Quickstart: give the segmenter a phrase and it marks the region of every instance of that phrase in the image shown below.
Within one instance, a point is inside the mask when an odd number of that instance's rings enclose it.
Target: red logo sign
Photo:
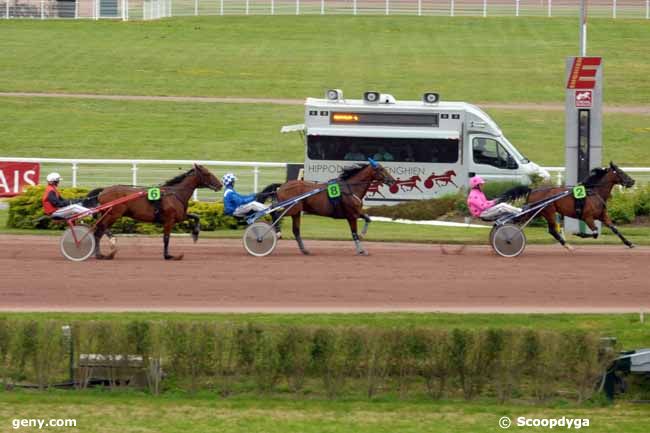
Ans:
[[[4,162],[0,161],[0,197],[11,197],[19,194],[27,187],[39,184],[40,166],[38,163],[30,163]]]
[[[575,106],[578,108],[592,108],[592,90],[575,90]]]
[[[567,89],[594,89],[596,82],[596,75],[598,68],[601,65],[602,57],[575,57],[573,65],[567,83]]]

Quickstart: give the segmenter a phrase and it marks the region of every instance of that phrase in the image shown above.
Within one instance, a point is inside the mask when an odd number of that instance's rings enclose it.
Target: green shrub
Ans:
[[[45,189],[44,185],[29,188],[22,194],[9,200],[9,210],[7,222],[7,228],[28,229],[56,229],[61,230],[65,228],[65,224],[55,223],[47,219],[40,220],[44,215],[41,198]],[[225,215],[222,202],[207,202],[189,201],[188,212],[199,216],[202,230],[210,231],[226,229],[237,229],[246,223],[231,216]],[[122,217],[115,222],[111,229],[113,233],[148,234],[155,234],[162,233],[162,225],[139,222],[127,217]],[[81,188],[64,188],[59,191],[64,199],[79,199],[87,196],[88,190]],[[174,232],[188,232],[192,230],[193,222],[188,220],[176,225]],[[93,220],[89,216],[88,221]]]
[[[190,391],[213,390],[225,397],[237,392],[275,393],[281,379],[286,379],[290,390],[333,398],[354,394],[373,398],[392,388],[403,398],[426,393],[433,398],[462,396],[467,399],[489,397],[504,401],[514,397],[543,400],[562,394],[572,396],[582,403],[593,396],[595,384],[616,352],[601,350],[599,337],[595,333],[505,329],[471,330],[462,329],[442,330],[424,328],[402,329],[326,326],[316,328],[297,326],[286,328],[255,324],[229,325],[206,320],[191,321],[81,321],[72,323],[74,354],[90,353],[111,356],[142,355],[150,393],[155,394],[165,390],[186,389]],[[44,388],[67,376],[69,368],[65,338],[58,321],[0,320],[0,373],[3,380],[32,383]],[[86,387],[93,368],[81,368],[75,361],[79,388]],[[108,371],[111,387],[118,386],[122,365],[118,363]],[[161,368],[165,375],[161,383]]]
[[[607,202],[607,207],[609,215],[614,223],[619,224],[630,223],[634,221],[635,217],[635,194],[632,192],[618,192],[613,194],[612,198]]]
[[[646,216],[650,215],[650,184],[638,189],[636,192],[634,211],[636,216]]]

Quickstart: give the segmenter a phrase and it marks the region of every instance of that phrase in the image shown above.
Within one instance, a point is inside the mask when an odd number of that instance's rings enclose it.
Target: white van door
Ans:
[[[487,181],[512,182],[519,183],[524,181],[519,165],[515,157],[511,155],[505,146],[493,136],[477,134],[475,135],[470,135],[470,148],[468,154],[468,158],[469,176],[478,175]]]

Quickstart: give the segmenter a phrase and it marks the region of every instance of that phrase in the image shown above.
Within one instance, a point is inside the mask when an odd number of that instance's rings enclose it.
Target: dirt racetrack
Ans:
[[[469,246],[456,255],[461,247],[417,244],[366,243],[370,257],[355,257],[352,242],[305,241],[313,256],[300,256],[294,241],[282,240],[272,256],[257,259],[246,254],[239,240],[203,239],[194,245],[189,238],[172,238],[171,253],[185,252],[184,261],[168,262],[162,260],[162,239],[120,237],[118,256],[112,261],[69,262],[59,253],[58,236],[0,236],[0,310],[61,311],[278,311],[302,312],[369,311],[562,312],[637,311],[650,308],[650,248],[627,249],[622,246],[581,246],[572,254],[556,246],[529,246],[520,258],[504,259],[496,256],[488,246]]]

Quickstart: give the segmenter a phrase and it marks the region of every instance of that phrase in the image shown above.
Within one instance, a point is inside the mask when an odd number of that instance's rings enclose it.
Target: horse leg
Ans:
[[[565,248],[570,251],[572,251],[573,247],[566,243],[566,241],[558,231],[558,226],[559,226],[555,220],[555,212],[543,212],[543,217],[547,220],[548,228],[549,233]]]
[[[164,242],[164,260],[182,260],[183,254],[178,255],[180,256],[173,256],[169,254],[169,243],[171,230],[174,224],[173,220],[170,222],[165,222],[164,227],[164,234],[163,238]]]
[[[355,244],[357,254],[362,255],[368,255],[368,252],[364,250],[361,244],[359,237],[357,233],[357,218],[348,218],[348,222],[350,227],[353,240]]]
[[[94,234],[95,240],[95,251],[94,251],[96,259],[101,260],[110,260],[114,258],[116,254],[117,250],[114,237],[109,229],[108,230],[109,225],[108,223],[112,224],[113,221],[105,222],[101,222],[95,226]],[[108,255],[104,255],[101,253],[100,244],[101,238],[105,235],[109,238],[111,245],[111,250]]]
[[[298,214],[292,215],[292,228],[294,236],[297,242],[301,252],[306,255],[310,254],[308,250],[305,247],[300,234],[300,213],[296,213]]]
[[[187,218],[193,220],[194,224],[192,228],[192,232],[191,233],[193,241],[196,243],[198,240],[200,232],[200,218],[198,215],[194,214],[187,214]]]
[[[366,214],[363,213],[360,215],[363,220],[364,218],[364,225],[362,229],[360,237],[365,237],[365,236],[367,233],[368,228],[371,221],[370,217]]]
[[[271,212],[272,222],[276,235],[277,238],[280,239],[282,238],[281,227],[281,220],[280,213],[278,212]]]
[[[612,232],[616,234],[623,243],[630,248],[634,248],[634,245],[621,234],[613,223],[606,211],[605,210],[603,218],[603,222]]]
[[[592,232],[592,238],[597,239],[599,234],[598,229],[593,218],[594,217],[585,217],[583,220],[588,227],[589,227]]]

